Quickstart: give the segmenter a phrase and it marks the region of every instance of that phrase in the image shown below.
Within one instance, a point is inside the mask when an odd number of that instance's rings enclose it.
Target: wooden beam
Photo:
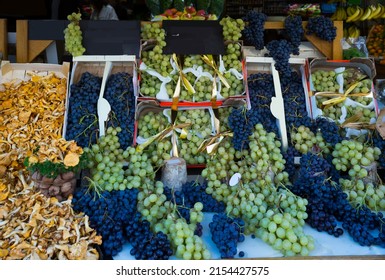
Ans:
[[[25,63],[29,62],[28,57],[28,20],[17,20],[16,23],[16,62],[19,63]]]
[[[28,62],[30,62],[32,61],[48,47],[53,41],[51,40],[29,40],[28,43]]]
[[[8,58],[8,40],[7,23],[7,19],[0,19],[0,53],[2,53],[2,58],[3,60],[7,60]]]
[[[54,40],[29,40],[28,35],[28,20],[17,20],[16,23],[16,61],[19,63],[27,63],[31,62],[51,44]]]
[[[337,31],[336,37],[333,42],[333,47],[332,45],[333,53],[333,59],[335,60],[339,60],[343,59],[343,53],[341,40],[343,39],[343,21],[334,21],[334,25],[336,28],[336,33]]]

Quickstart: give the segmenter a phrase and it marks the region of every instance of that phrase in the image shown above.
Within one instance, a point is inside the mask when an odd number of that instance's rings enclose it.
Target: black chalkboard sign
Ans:
[[[83,36],[83,44],[86,50],[85,55],[135,55],[139,58],[140,44],[140,21],[136,21],[90,20],[81,20],[80,25]],[[64,40],[64,30],[70,21],[62,20],[29,20],[28,25],[28,39],[33,40]]]
[[[140,32],[141,28],[140,21],[115,21],[103,20],[95,21],[89,20],[80,22],[81,29],[83,33],[83,44],[86,49],[86,54],[89,55],[135,55],[139,58],[140,44]]]
[[[199,20],[164,20],[162,24],[166,34],[166,45],[162,51],[166,54],[170,54],[175,53],[179,55],[208,54],[218,55],[225,54],[225,48],[223,36],[223,29],[218,21],[210,20],[201,21]]]

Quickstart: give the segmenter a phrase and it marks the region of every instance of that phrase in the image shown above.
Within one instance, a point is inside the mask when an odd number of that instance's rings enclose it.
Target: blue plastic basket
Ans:
[[[322,3],[320,7],[321,7],[321,12],[324,14],[332,14],[336,11],[337,7],[337,3]]]

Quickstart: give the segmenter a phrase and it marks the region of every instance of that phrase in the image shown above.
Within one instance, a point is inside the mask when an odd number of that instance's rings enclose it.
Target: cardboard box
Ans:
[[[178,76],[177,72],[173,73],[166,77],[152,69],[148,68],[141,60],[139,63],[139,76],[138,80],[142,83],[145,76],[140,74],[147,71],[147,75],[154,76],[157,81],[162,84],[161,89],[152,96],[147,96],[141,91],[139,86],[139,101],[153,100],[157,100],[161,102],[161,106],[171,106],[170,102],[173,96],[167,92],[165,87],[171,83],[173,90],[176,86],[176,80]],[[196,101],[192,98],[187,100],[180,97],[180,106],[209,106],[210,99],[198,101]],[[141,44],[141,54],[146,51],[151,51],[156,46],[157,42],[153,40],[143,40]],[[221,95],[221,91],[224,87],[223,83],[217,82],[217,89],[218,93],[217,100],[219,106],[226,98]],[[202,73],[195,67],[190,67],[188,68],[184,67],[184,73],[191,72],[196,78],[195,83]],[[243,41],[227,41],[225,44],[235,43],[240,45],[241,62],[243,62],[243,50],[242,52],[243,45]],[[247,98],[246,92],[243,88],[242,91],[235,95],[228,97],[229,98],[239,98],[243,99]],[[220,56],[215,56],[216,62],[218,68],[220,65]],[[237,73],[237,79],[243,79],[243,73]],[[178,56],[179,59],[183,65],[184,56]],[[223,72],[227,70],[223,68],[219,69]],[[173,64],[173,62],[170,58],[170,63]],[[209,73],[212,79],[213,74]],[[191,82],[191,83],[194,88],[194,82]],[[232,71],[230,74],[235,76]],[[211,92],[207,93],[211,96]]]
[[[152,100],[153,101],[142,101],[138,103],[136,111],[135,139],[134,142],[135,145],[144,143],[147,139],[141,137],[140,131],[138,127],[138,122],[140,118],[144,117],[147,112],[153,112],[161,114],[165,114],[168,118],[169,123],[171,124],[171,112],[170,114],[171,109],[160,106],[160,102]],[[207,111],[210,115],[211,125],[210,129],[211,131],[211,135],[215,135],[216,133],[214,125],[214,115],[212,107],[182,107],[184,108],[179,108],[178,113],[179,115],[182,111],[191,110],[203,110]],[[184,137],[188,137],[182,132],[182,130],[178,128],[175,130],[178,137],[178,148],[179,156],[183,157],[183,153],[180,148],[180,142],[189,141]],[[187,161],[188,167],[202,167],[205,165],[199,164],[192,164]],[[167,136],[165,139],[171,141],[171,137]],[[211,136],[209,135],[203,139],[206,139]],[[189,128],[187,126],[186,131],[188,132]],[[170,149],[170,154],[172,152]]]
[[[354,58],[348,61],[335,61],[323,59],[315,59],[310,63],[309,72],[309,91],[308,91],[310,103],[310,112],[313,119],[324,115],[322,109],[318,107],[317,99],[324,94],[317,92],[316,87],[313,83],[311,75],[320,70],[331,71],[335,71],[337,77],[341,71],[346,71],[351,69],[366,76],[366,77],[372,81],[370,90],[365,97],[371,98],[373,101],[368,106],[373,109],[377,117],[379,113],[379,106],[374,94],[375,90],[373,81],[376,74],[376,69],[374,61],[372,59],[364,58]],[[350,106],[361,105],[348,96],[342,103],[343,107]],[[348,135],[358,135],[362,133],[366,133],[366,130],[356,130],[347,128]],[[340,90],[335,93],[344,96],[345,90],[342,90],[340,84]],[[347,81],[340,76],[341,84],[343,84]],[[342,118],[337,122],[342,123]]]

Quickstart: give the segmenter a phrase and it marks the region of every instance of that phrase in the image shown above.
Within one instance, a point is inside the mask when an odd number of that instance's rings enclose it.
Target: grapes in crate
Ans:
[[[156,112],[150,111],[140,115],[138,121],[138,136],[142,138],[142,141],[145,141],[151,137],[159,133],[165,129],[170,125],[168,118],[161,112]],[[159,167],[165,162],[163,161],[171,158],[170,154],[172,147],[170,136],[163,139],[152,143],[144,149],[143,153],[147,155],[153,165]]]
[[[207,157],[207,153],[198,153],[198,149],[204,140],[208,138],[213,133],[212,129],[211,117],[210,112],[206,109],[191,109],[187,110],[182,110],[178,112],[176,123],[181,124],[187,123],[191,125],[185,129],[188,131],[186,138],[178,137],[178,149],[181,157],[189,164],[205,164]]]
[[[328,91],[333,92],[339,92],[340,86],[336,79],[337,74],[335,71],[331,70],[330,71],[324,70],[315,70],[311,75],[312,82],[317,93],[318,92]]]
[[[111,105],[110,117],[107,124],[107,127],[112,126],[118,126],[122,128],[118,135],[122,150],[133,144],[135,111],[135,99],[133,85],[133,77],[128,73],[121,72],[111,75],[108,79],[104,96]]]
[[[230,41],[237,41],[241,38],[242,34],[243,29],[244,31],[245,26],[245,22],[241,19],[234,19],[230,17],[227,16],[222,18],[219,23],[222,25],[223,29],[223,37],[225,41],[229,40]]]
[[[98,128],[97,106],[101,85],[102,79],[88,72],[84,72],[81,76],[80,80],[70,86],[70,91],[69,106],[67,118],[67,123],[66,140],[75,140],[80,147],[88,147],[92,144],[96,143],[96,140],[99,133]]]

